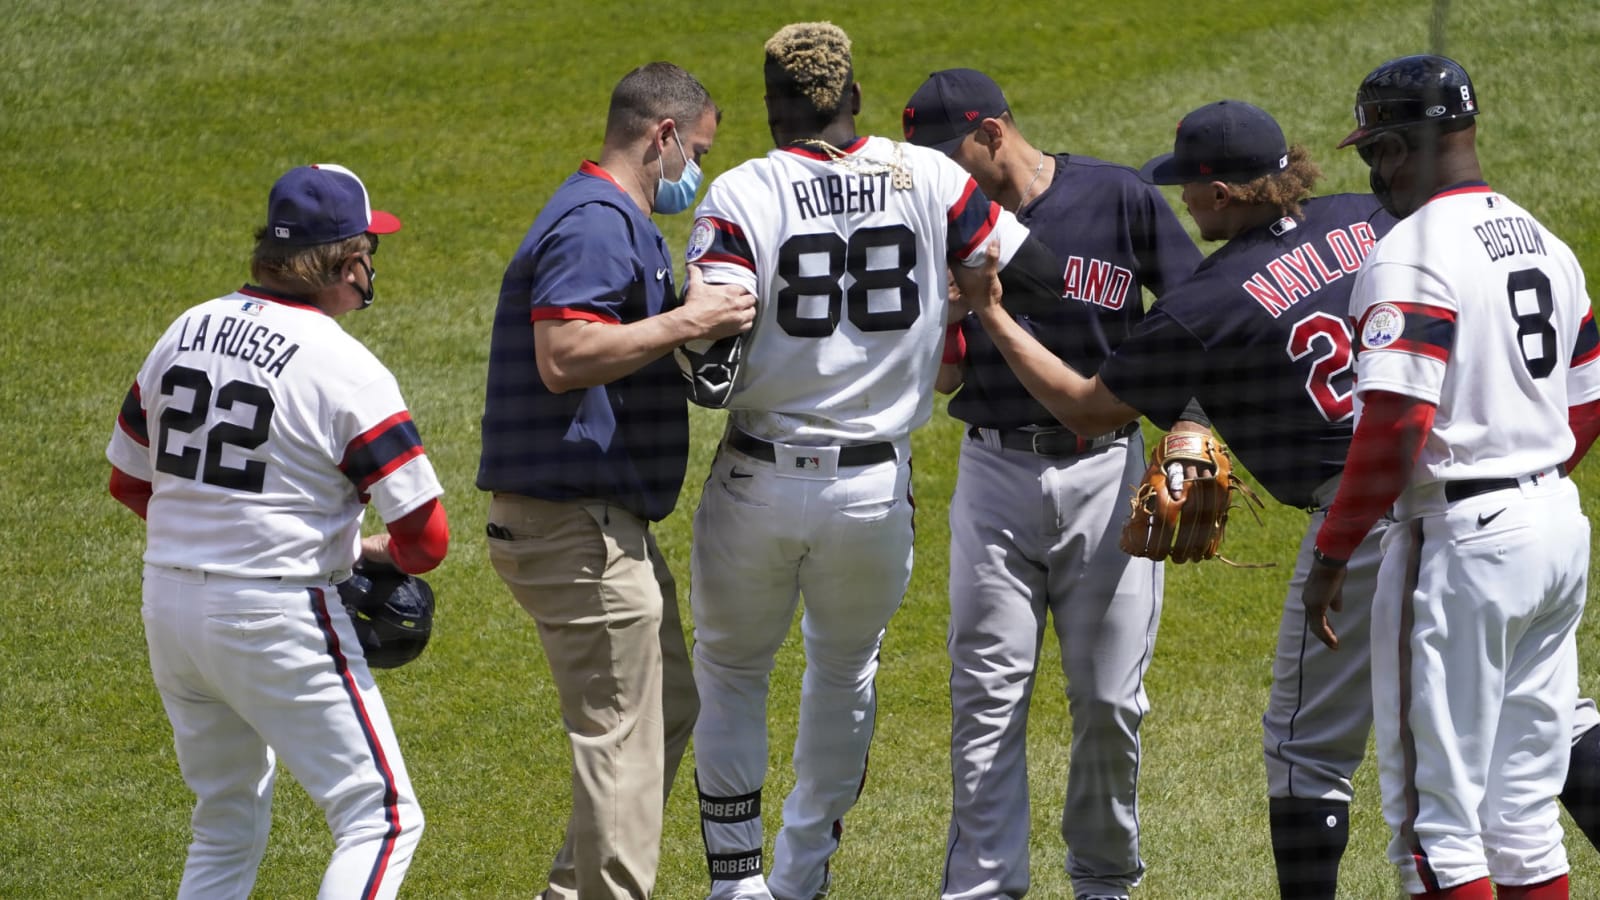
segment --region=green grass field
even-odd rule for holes
[[[0,420],[8,434],[0,453],[0,578],[10,591],[0,631],[0,898],[170,897],[182,867],[191,799],[179,778],[167,723],[149,675],[139,615],[140,524],[105,494],[104,446],[120,400],[149,345],[178,311],[240,285],[271,181],[292,165],[329,160],[351,166],[407,227],[384,245],[377,307],[345,321],[398,375],[443,481],[456,536],[451,556],[432,578],[442,598],[434,645],[418,663],[379,676],[430,824],[404,890],[409,897],[527,897],[540,888],[567,814],[567,750],[534,627],[489,568],[481,534],[486,500],[473,489],[489,325],[502,268],[538,208],[582,158],[597,156],[609,90],[640,62],[668,58],[699,74],[726,112],[707,176],[768,149],[760,74],[762,41],[785,22],[830,18],[850,31],[865,99],[861,131],[897,136],[902,103],[930,70],[962,64],[986,69],[1006,88],[1018,119],[1036,143],[1135,164],[1170,147],[1173,126],[1189,108],[1226,96],[1262,104],[1324,164],[1327,191],[1365,189],[1356,157],[1331,149],[1349,127],[1353,88],[1377,61],[1428,47],[1430,3],[1333,0],[1267,4],[1213,0],[979,5],[941,1],[543,3],[202,0],[12,1],[0,9],[0,309]],[[1305,514],[1274,508],[1263,527],[1236,522],[1228,550],[1238,560],[1277,560],[1279,569],[1169,568],[1166,615],[1151,677],[1142,803],[1147,900],[1274,897],[1258,736],[1280,600]],[[934,896],[948,815],[945,518],[959,432],[941,412],[916,438],[918,554],[915,580],[885,644],[878,732],[870,778],[835,862],[836,899]],[[1599,167],[1600,6],[1568,0],[1474,0],[1451,5],[1447,49],[1469,67],[1481,92],[1480,148],[1491,183],[1534,211],[1600,275],[1600,207],[1587,181]],[[1070,729],[1054,656],[1047,658],[1033,710],[1033,897],[1069,898],[1057,828]],[[331,845],[320,815],[285,777],[257,897],[312,897]],[[703,897],[705,878],[688,765],[669,808],[658,897]],[[1393,897],[1371,767],[1362,770],[1343,896]],[[770,808],[786,789],[801,657],[791,645],[774,675]],[[688,490],[658,534],[686,591],[690,515],[721,420],[700,414]],[[1574,896],[1600,897],[1600,858],[1573,839]],[[1600,635],[1583,628],[1584,689],[1600,691]],[[1594,509],[1600,464],[1589,463],[1577,478]],[[662,219],[669,240],[681,250],[689,218]]]

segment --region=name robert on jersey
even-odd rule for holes
[[[185,317],[177,342],[178,351],[207,351],[245,360],[275,377],[281,375],[285,367],[300,349],[298,344],[290,343],[285,347],[286,338],[263,324],[226,315],[212,332],[212,314],[199,316],[197,323],[192,317]]]
[[[790,182],[799,216],[804,219],[827,215],[876,212],[883,209],[889,188],[889,172],[864,175],[846,174],[831,174]]]

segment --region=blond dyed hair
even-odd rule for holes
[[[843,30],[830,22],[792,23],[783,27],[767,41],[764,48],[769,75],[780,75],[784,87],[797,96],[803,97],[821,114],[831,114],[837,111],[846,99],[852,79],[851,41]]]
[[[1310,196],[1315,185],[1322,177],[1321,169],[1311,160],[1309,152],[1303,145],[1296,144],[1289,147],[1289,164],[1283,171],[1259,177],[1247,183],[1230,185],[1230,192],[1233,198],[1242,203],[1272,205],[1284,214],[1297,218],[1301,217],[1301,202]]]

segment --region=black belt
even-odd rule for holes
[[[1509,478],[1494,478],[1447,481],[1444,488],[1445,501],[1452,503],[1486,493],[1517,488],[1523,479]],[[1558,466],[1557,470],[1560,478],[1567,478],[1568,474],[1563,466]],[[1538,476],[1526,476],[1531,481]]]
[[[1080,455],[1100,449],[1134,433],[1140,427],[1136,420],[1115,431],[1090,438],[1082,437],[1067,429],[1061,428],[1034,430],[995,430],[998,435],[1000,445],[1006,449],[1028,452],[1047,457],[1068,457]],[[968,431],[969,437],[978,440],[982,439],[979,426],[971,426]]]
[[[871,443],[840,446],[838,463],[840,467],[868,465],[896,460],[895,444],[888,442]],[[776,463],[776,452],[773,444],[734,428],[730,430],[727,440],[729,446],[756,459]]]

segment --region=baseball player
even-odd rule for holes
[[[1356,128],[1340,146],[1355,145],[1368,166],[1375,195],[1402,221],[1379,243],[1354,282],[1349,311],[1359,333],[1356,388],[1361,405],[1343,482],[1315,539],[1315,558],[1302,596],[1310,628],[1333,648],[1349,633],[1328,618],[1341,608],[1340,582],[1360,537],[1391,504],[1397,521],[1386,536],[1372,604],[1372,684],[1383,814],[1392,831],[1389,853],[1410,896],[1436,898],[1566,898],[1568,866],[1555,799],[1566,783],[1577,690],[1576,629],[1586,598],[1590,530],[1567,470],[1584,456],[1600,428],[1600,345],[1582,270],[1568,247],[1523,209],[1485,184],[1474,147],[1478,97],[1463,67],[1439,55],[1390,59],[1367,75],[1357,91]]]
[[[1369,195],[1342,194],[1302,200],[1321,175],[1302,146],[1286,147],[1277,125],[1265,112],[1236,101],[1219,101],[1191,112],[1179,127],[1174,153],[1155,158],[1140,171],[1148,181],[1183,184],[1183,198],[1204,239],[1229,241],[1203,263],[1190,282],[1171,290],[1091,380],[1054,361],[1029,334],[992,309],[976,311],[1025,385],[1061,421],[1077,429],[1109,429],[1142,413],[1159,424],[1177,417],[1191,394],[1203,404],[1236,454],[1280,502],[1312,512],[1285,602],[1263,730],[1272,842],[1281,896],[1328,899],[1336,895],[1338,867],[1347,841],[1351,779],[1361,761],[1371,721],[1365,603],[1350,602],[1334,615],[1344,638],[1337,655],[1312,638],[1298,597],[1312,564],[1313,541],[1340,479],[1352,430],[1352,337],[1343,315],[1354,271],[1395,220]],[[1562,799],[1591,836],[1597,833],[1596,798],[1585,786],[1600,784],[1595,705],[1586,699],[1576,708],[1572,779]],[[1386,518],[1379,518],[1362,538],[1347,565],[1346,597],[1368,597],[1375,585]],[[1330,275],[1307,292],[1300,266]]]
[[[291,169],[271,189],[266,226],[257,233],[250,285],[185,311],[170,325],[147,357],[125,399],[107,450],[111,494],[147,521],[142,610],[154,679],[172,725],[181,773],[197,800],[179,898],[249,897],[268,837],[276,760],[281,758],[325,815],[336,843],[318,897],[394,898],[424,825],[388,715],[336,587],[360,556],[417,574],[436,567],[448,548],[448,528],[438,481],[392,374],[336,320],[371,303],[378,236],[400,230],[398,218],[371,208],[362,182],[343,166],[319,165]],[[361,539],[361,518],[369,500],[387,524],[387,533]]]
[[[1342,317],[1354,271],[1393,221],[1371,196],[1343,194],[1305,199],[1321,174],[1302,146],[1289,147],[1272,116],[1251,104],[1227,99],[1192,110],[1180,123],[1172,153],[1154,159],[1140,171],[1146,181],[1183,185],[1182,198],[1204,240],[1228,242],[1204,261],[1190,280],[1169,290],[1091,379],[1062,364],[1007,315],[977,297],[976,314],[1022,382],[1058,419],[1082,434],[1117,429],[1142,414],[1163,427],[1175,421],[1192,398],[1199,401],[1239,458],[1279,502],[1312,510],[1311,528],[1301,547],[1280,630],[1269,708],[1263,718],[1271,829],[1281,891],[1285,897],[1332,897],[1347,832],[1351,778],[1362,757],[1371,720],[1365,663],[1357,653],[1334,654],[1307,636],[1296,589],[1310,563],[1310,539],[1339,479],[1350,434],[1350,335]],[[1382,524],[1375,524],[1352,561],[1351,576],[1369,580],[1375,569]],[[1347,631],[1364,633],[1365,608],[1355,603],[1343,611]]]
[[[976,289],[986,242],[998,242],[1007,278],[1025,280],[1040,303],[1060,304],[1059,262],[942,153],[855,133],[861,93],[853,80],[849,38],[830,23],[800,23],[781,28],[765,45],[766,102],[776,149],[723,174],[709,187],[692,232],[686,259],[711,282],[741,285],[758,296],[757,315],[729,401],[729,424],[695,515],[691,599],[696,631],[694,654],[702,709],[694,739],[703,832],[714,898],[812,898],[825,891],[844,816],[862,788],[875,711],[874,681],[883,633],[909,582],[913,543],[908,432],[929,419],[945,324],[947,264]],[[762,787],[767,767],[766,702],[769,675],[803,593],[806,659],[794,760],[796,784],[785,803],[769,879],[763,877]]]
[[[1162,597],[1162,564],[1121,553],[1115,536],[1146,464],[1138,421],[1083,437],[1061,426],[1021,385],[972,315],[950,326],[939,388],[960,387],[948,411],[968,425],[950,509],[949,563],[953,805],[941,892],[947,900],[1023,896],[1029,888],[1029,789],[1025,754],[1028,713],[1047,616],[1054,619],[1072,717],[1072,752],[1061,828],[1074,892],[1079,897],[1124,897],[1141,876],[1137,787],[1141,756],[1139,729],[1149,704],[1142,682],[1152,656]],[[980,71],[954,68],[933,73],[905,104],[904,127],[908,141],[943,151],[971,173],[981,189],[1017,215],[1063,262],[1063,295],[1093,309],[1113,347],[1144,317],[1141,287],[1160,295],[1189,276],[1202,257],[1161,194],[1129,168],[1074,154],[1046,154],[1025,140],[998,85]],[[1075,327],[1066,310],[1017,318],[1020,324],[1081,373],[1096,371],[1107,352],[1096,333]],[[1211,430],[1197,409],[1180,417],[1183,427]]]

